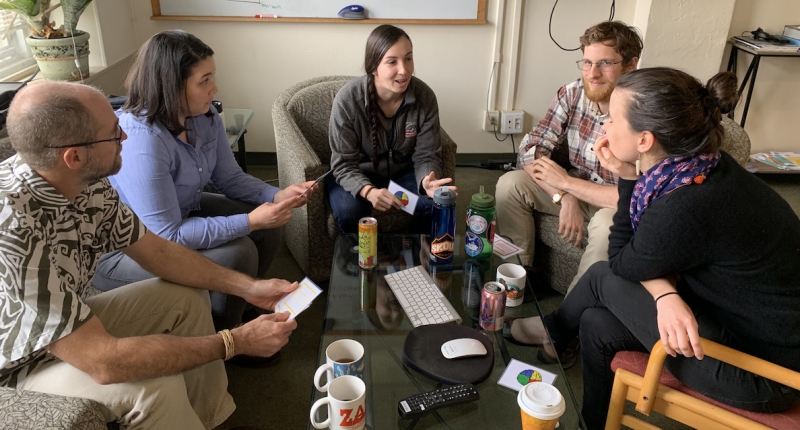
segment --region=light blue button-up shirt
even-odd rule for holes
[[[190,141],[196,142],[194,146],[183,142],[173,135],[157,120],[151,125],[146,125],[146,118],[117,111],[121,127],[129,137],[122,144],[122,170],[109,178],[122,201],[132,208],[150,230],[162,237],[193,249],[213,248],[250,233],[247,214],[213,217],[188,217],[188,213],[200,209],[200,199],[203,187],[210,182],[227,197],[258,205],[265,202],[271,202],[279,189],[243,172],[236,162],[230,147],[221,121],[212,106],[213,115],[193,117],[186,122]]]

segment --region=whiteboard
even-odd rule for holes
[[[485,21],[485,12],[486,0],[345,0],[338,2],[327,0],[152,0],[154,18],[185,17],[225,17],[254,19],[255,15],[275,15],[280,19],[302,18],[333,19],[344,21],[352,21],[339,18],[338,11],[348,5],[357,4],[365,7],[367,20],[462,20]]]

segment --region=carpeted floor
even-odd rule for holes
[[[224,423],[223,428],[239,426],[255,426],[265,429],[306,429],[309,421],[310,401],[313,387],[312,378],[316,369],[316,360],[327,297],[323,294],[315,300],[311,307],[298,316],[298,329],[294,332],[288,345],[282,349],[280,361],[274,366],[263,369],[247,369],[228,364],[229,390],[236,402],[237,408],[233,415]],[[456,184],[460,190],[457,205],[457,213],[465,213],[472,194],[477,193],[480,185],[484,185],[487,193],[494,194],[496,181],[503,172],[469,167],[457,167]],[[800,175],[761,175],[762,179],[766,181],[788,201],[796,213],[800,213]],[[267,276],[296,281],[300,280],[305,276],[283,243]],[[579,362],[565,373],[573,391],[580,396],[583,386]],[[549,313],[559,305],[563,297],[557,293],[545,293],[539,297],[543,313]],[[276,168],[267,166],[249,166],[249,173],[264,180],[271,180],[277,178]],[[655,416],[647,419],[653,424],[666,429],[680,429],[687,428],[663,417]],[[457,234],[463,235],[465,226],[457,222]],[[277,181],[271,183],[277,186]]]

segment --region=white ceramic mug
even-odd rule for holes
[[[317,400],[313,405],[310,411],[310,422],[317,429],[329,428],[331,430],[361,430],[365,428],[366,420],[366,386],[360,378],[350,375],[345,375],[335,379],[329,383],[329,388],[327,397]],[[328,418],[322,422],[317,422],[316,417],[318,409],[326,405],[328,409]]]
[[[359,378],[363,378],[364,364],[364,348],[359,342],[349,339],[342,339],[333,342],[326,348],[326,363],[319,367],[314,376],[314,383],[316,388],[322,392],[327,392],[330,384],[335,378],[346,375],[351,375]],[[321,378],[323,374],[327,374],[327,381],[325,385],[321,385]]]
[[[526,282],[526,271],[523,266],[516,264],[506,263],[500,265],[497,270],[496,281],[504,285],[507,292],[506,307],[513,307],[521,305],[523,301]]]

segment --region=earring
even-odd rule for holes
[[[636,161],[635,162],[635,172],[636,176],[640,176],[641,174],[641,170],[640,163],[641,153],[639,153],[639,155]]]

